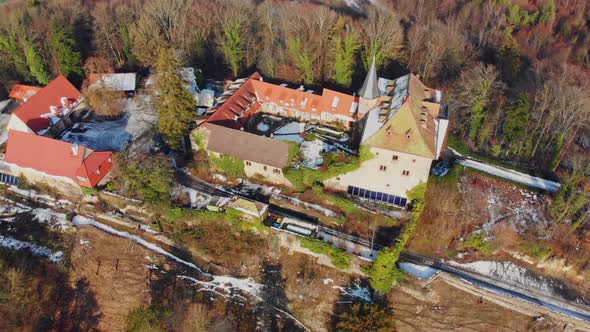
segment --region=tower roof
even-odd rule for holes
[[[366,99],[370,100],[375,99],[379,97],[378,82],[376,67],[376,59],[374,54],[372,61],[372,63],[366,77],[364,82],[359,92],[360,97]]]

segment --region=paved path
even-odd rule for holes
[[[539,188],[551,192],[556,192],[560,189],[560,184],[556,182],[547,180],[533,176],[510,169],[502,167],[484,163],[459,153],[451,148],[449,148],[459,159],[458,163],[466,167],[472,168],[496,176],[506,179],[529,186]]]

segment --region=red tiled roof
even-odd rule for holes
[[[80,92],[67,80],[64,76],[60,75],[49,83],[43,88],[24,103],[17,107],[13,114],[22,120],[29,128],[35,132],[45,129],[49,126],[49,119],[41,117],[44,114],[50,113],[50,106],[61,106],[61,98],[66,97],[71,103],[81,98]]]
[[[356,106],[358,102],[358,97],[353,96],[324,88],[322,95],[315,94],[270,83],[262,81],[260,75],[256,72],[248,78],[246,82],[235,91],[210,117],[206,122],[215,123],[227,127],[238,128],[243,125],[248,116],[255,112],[262,103],[271,103],[288,108],[295,109],[302,112],[319,115],[323,112],[344,117],[355,118]]]
[[[56,176],[61,176],[69,178],[81,185],[87,187],[94,187],[106,175],[113,165],[108,159],[113,157],[111,152],[97,152],[85,147],[29,133],[12,130],[8,132],[8,141],[6,152],[5,161],[19,166],[25,168],[31,168],[49,175]],[[96,170],[100,170],[99,175]]]
[[[15,84],[11,90],[9,94],[9,98],[20,100],[27,99],[31,97],[41,90],[41,88],[39,87],[30,86],[18,84]]]
[[[254,113],[260,105],[257,101],[253,84],[254,80],[254,74],[249,79],[228,98],[207,120],[207,122],[217,124],[226,127],[238,129],[244,124],[250,114]]]

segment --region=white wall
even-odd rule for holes
[[[34,133],[22,120],[12,113],[11,116],[7,126],[7,130],[11,130],[10,129],[28,133]]]
[[[406,192],[422,182],[427,182],[432,161],[431,159],[405,153],[391,151],[378,148],[371,148],[371,152],[374,157],[370,160],[362,163],[361,167],[355,171],[347,173],[325,181],[325,185],[334,189],[345,191],[351,186],[398,196],[403,197],[407,197]],[[404,175],[404,171],[409,171],[409,175]],[[399,159],[393,160],[394,154]],[[384,170],[380,167],[384,165]]]
[[[244,169],[247,177],[254,177],[258,174],[260,176],[264,177],[264,180],[270,182],[287,186],[291,186],[291,184],[285,177],[281,169],[266,165],[250,161],[244,161],[245,165]]]

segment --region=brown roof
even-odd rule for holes
[[[372,136],[365,141],[364,144],[385,149],[404,152],[432,158],[436,158],[436,122],[439,115],[441,105],[432,101],[435,91],[427,87],[414,75],[410,73],[409,82],[409,96],[404,103],[390,119]]]
[[[206,123],[206,128],[210,131],[210,135],[208,139],[207,150],[235,157],[240,159],[254,162],[279,168],[285,167],[288,163],[289,147],[287,143],[262,136],[260,136],[239,130],[228,128],[210,123]]]

